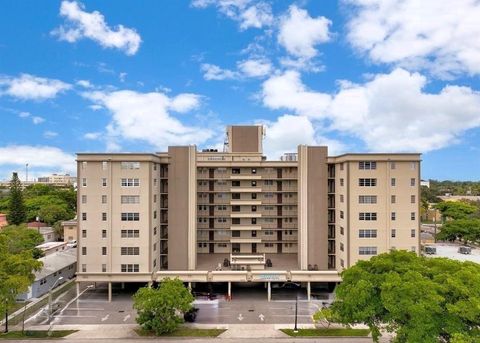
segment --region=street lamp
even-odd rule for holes
[[[296,294],[295,312],[295,319],[294,328],[293,332],[296,333],[298,333],[297,322],[298,305],[298,294]]]
[[[52,291],[59,281],[63,280],[63,278],[64,277],[60,276],[49,289],[48,302],[48,324],[52,323],[51,322],[52,308]]]

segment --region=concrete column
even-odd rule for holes
[[[151,281],[148,282],[148,286],[150,289],[153,285],[153,282]]]
[[[271,282],[269,281],[267,285],[267,293],[268,293],[267,297],[268,301],[271,301]]]
[[[231,300],[231,283],[229,280],[228,285],[228,299]]]
[[[111,302],[112,300],[112,283],[110,282],[108,282],[108,302]]]
[[[307,298],[309,302],[311,299],[311,283],[309,280],[307,283]]]
[[[76,294],[78,298],[80,294],[80,283],[78,282],[76,282]]]
[[[121,284],[121,288],[122,290],[125,289],[125,284],[123,281]]]
[[[188,282],[188,288],[191,293],[192,290],[192,283],[190,282]]]

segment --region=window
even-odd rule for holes
[[[359,220],[362,221],[376,221],[377,219],[377,213],[375,212],[360,212],[359,215]]]
[[[239,187],[240,185],[240,181],[232,181],[232,187]]]
[[[273,247],[274,246],[273,243],[264,243],[264,247],[267,247],[265,248],[269,247]]]
[[[251,210],[252,212],[256,212],[257,210],[257,206],[251,206]]]
[[[154,187],[158,186],[157,185],[157,179],[155,178],[154,177],[153,182]]]
[[[340,186],[344,186],[344,179],[342,178],[340,178]]]
[[[157,247],[157,243],[154,243],[153,247],[153,251],[156,251]]]
[[[396,163],[394,162],[390,162],[390,167],[392,170],[396,169]]]
[[[364,187],[372,187],[376,186],[377,183],[377,179],[375,178],[359,178],[359,186]]]
[[[416,215],[415,212],[411,212],[411,220],[415,220],[416,219]]]
[[[233,168],[232,170],[232,174],[240,174],[240,169],[238,168]]]
[[[86,221],[87,219],[87,213],[83,212],[82,215],[82,221]]]
[[[107,202],[107,195],[102,195],[102,204],[106,204]]]
[[[256,168],[252,168],[251,171],[252,174],[256,174],[257,172]]]
[[[225,243],[219,243],[218,242],[217,247],[222,248],[226,248],[227,246],[227,244]]]
[[[233,205],[232,208],[232,212],[240,212],[241,208],[239,205]]]
[[[416,229],[411,229],[411,236],[412,238],[416,237]]]
[[[251,224],[252,224],[256,225],[257,223],[257,219],[255,218],[251,218]]]
[[[343,269],[344,266],[344,260],[342,259],[340,259],[340,264]]]
[[[86,178],[82,178],[82,186],[85,187],[87,186],[87,179]]]
[[[139,255],[139,247],[121,247],[121,255]]]
[[[155,268],[157,264],[157,259],[154,259],[153,263],[153,267]]]
[[[140,169],[140,162],[121,162],[121,169]]]
[[[139,179],[137,178],[122,178],[121,181],[121,186],[124,187],[138,187],[139,185]]]
[[[343,171],[344,169],[344,163],[341,163],[340,166],[340,170]]]
[[[251,195],[251,199],[257,199],[257,193],[252,193]]]
[[[360,229],[359,232],[359,238],[376,238],[377,236],[377,230],[375,229]]]
[[[105,187],[107,186],[107,179],[106,178],[102,178],[102,186]]]
[[[394,204],[396,203],[396,195],[391,195],[391,203]]]
[[[87,230],[82,230],[82,238],[86,238],[87,236]]]
[[[410,181],[410,186],[413,186],[411,187],[415,186],[416,183],[416,179],[415,178],[411,178]]]
[[[156,209],[153,213],[153,218],[156,219],[157,217],[157,213]]]
[[[232,199],[236,200],[240,199],[241,196],[240,193],[232,193]]]
[[[154,194],[154,197],[153,200],[155,204],[157,201],[157,194]]]
[[[107,247],[102,247],[102,255],[105,255],[103,256],[107,255]]]
[[[342,218],[343,220],[344,216],[344,211],[340,211],[340,218]]]
[[[83,162],[82,163],[82,170],[85,170],[87,166],[87,162],[85,161]]]
[[[272,230],[265,230],[264,232],[264,236],[269,236],[270,234],[270,236],[274,234],[274,231]]]
[[[340,202],[343,203],[344,201],[344,196],[342,193],[340,196]]]
[[[340,243],[340,251],[344,251],[344,244],[342,243]]]
[[[359,255],[377,255],[377,247],[359,247]]]
[[[107,170],[108,166],[108,162],[104,161],[102,163],[102,170],[105,170],[103,171]]]
[[[396,178],[391,178],[391,186],[396,186]]]
[[[102,221],[107,221],[107,213],[103,212],[102,215]]]
[[[102,238],[107,238],[107,230],[103,229],[102,232]]]
[[[86,195],[82,195],[81,197],[82,201],[82,204],[86,204],[87,202],[87,196]]]
[[[391,237],[394,238],[396,237],[396,229],[392,229],[391,232]]]
[[[87,247],[82,247],[82,255],[87,255]]]
[[[139,272],[139,264],[121,264],[121,272]]]
[[[236,230],[233,230],[232,233],[232,237],[240,237],[240,231]]]
[[[153,232],[154,235],[158,234],[157,233],[157,227],[154,227]],[[137,229],[137,231],[138,231],[138,230]]]
[[[362,204],[376,204],[377,202],[377,196],[373,195],[360,195],[359,198],[359,203]]]
[[[411,249],[412,252],[416,252],[416,247],[414,246],[412,246]]]
[[[413,205],[416,201],[416,199],[415,195],[411,195],[411,202]]]
[[[82,272],[86,272],[87,270],[86,264],[82,264]]]
[[[107,271],[106,264],[102,264],[102,272],[106,272]]]
[[[239,223],[240,225],[240,218],[232,218],[232,224],[238,225]]]
[[[394,221],[396,220],[396,212],[391,212],[391,220]]]
[[[252,187],[256,187],[257,186],[257,182],[255,181],[251,181],[251,185]]]
[[[343,235],[344,235],[344,227],[340,227],[340,234]]]
[[[410,167],[411,170],[415,170],[416,168],[416,162],[411,162]]]
[[[139,221],[139,213],[121,213],[121,221]]]
[[[139,238],[139,230],[135,230],[129,229],[128,230],[124,229],[126,230],[121,230],[121,237],[124,238]]]
[[[138,204],[140,201],[140,196],[136,195],[122,195],[121,198],[121,203],[124,204]]]
[[[359,164],[359,169],[362,170],[372,170],[376,169],[376,162],[374,161],[360,161]]]

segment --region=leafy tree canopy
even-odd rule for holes
[[[23,196],[23,192],[21,183],[18,177],[18,174],[14,172],[10,184],[10,191],[8,205],[8,210],[7,219],[11,224],[18,225],[25,222],[26,218],[26,211]]]
[[[415,253],[403,251],[395,251],[376,256],[367,261],[360,261],[355,265],[343,271],[342,275],[343,281],[336,289],[336,300],[325,315],[341,323],[349,325],[360,323],[369,325],[374,339],[377,343],[382,329],[396,333],[396,342],[437,342],[441,339],[448,341],[455,339],[459,342],[471,340],[478,341],[480,337],[480,265],[469,262],[461,262],[447,259],[418,257]]]
[[[437,235],[437,239],[446,241],[450,241],[461,240],[466,244],[480,242],[480,219],[456,219],[458,220],[449,221],[442,225],[441,231]]]
[[[5,243],[8,248],[8,251],[13,254],[18,254],[25,251],[30,252],[34,258],[38,258],[43,256],[43,252],[35,247],[40,244],[44,242],[43,236],[36,230],[27,228],[26,225],[17,226],[13,225],[10,225],[3,228],[0,232],[0,237],[6,238]]]
[[[442,218],[461,219],[465,219],[470,217],[474,213],[478,210],[476,206],[466,202],[460,201],[444,201],[446,202],[441,202],[436,205],[436,207],[442,214]]]
[[[194,298],[190,292],[178,278],[172,279],[167,278],[161,282],[157,289],[146,287],[139,289],[133,297],[134,301],[133,307],[137,310],[138,315],[136,321],[141,325],[144,330],[151,331],[158,335],[174,331],[183,321],[183,314],[191,309]]]

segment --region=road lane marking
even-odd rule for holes
[[[131,316],[129,314],[125,316],[123,320],[125,323]]]
[[[241,321],[244,319],[243,315],[240,313],[238,317],[238,320]]]
[[[259,317],[262,322],[265,320],[265,316],[262,314],[260,314]]]
[[[105,317],[101,318],[101,320],[102,322],[108,320],[108,319],[110,315],[111,314],[107,314]]]

